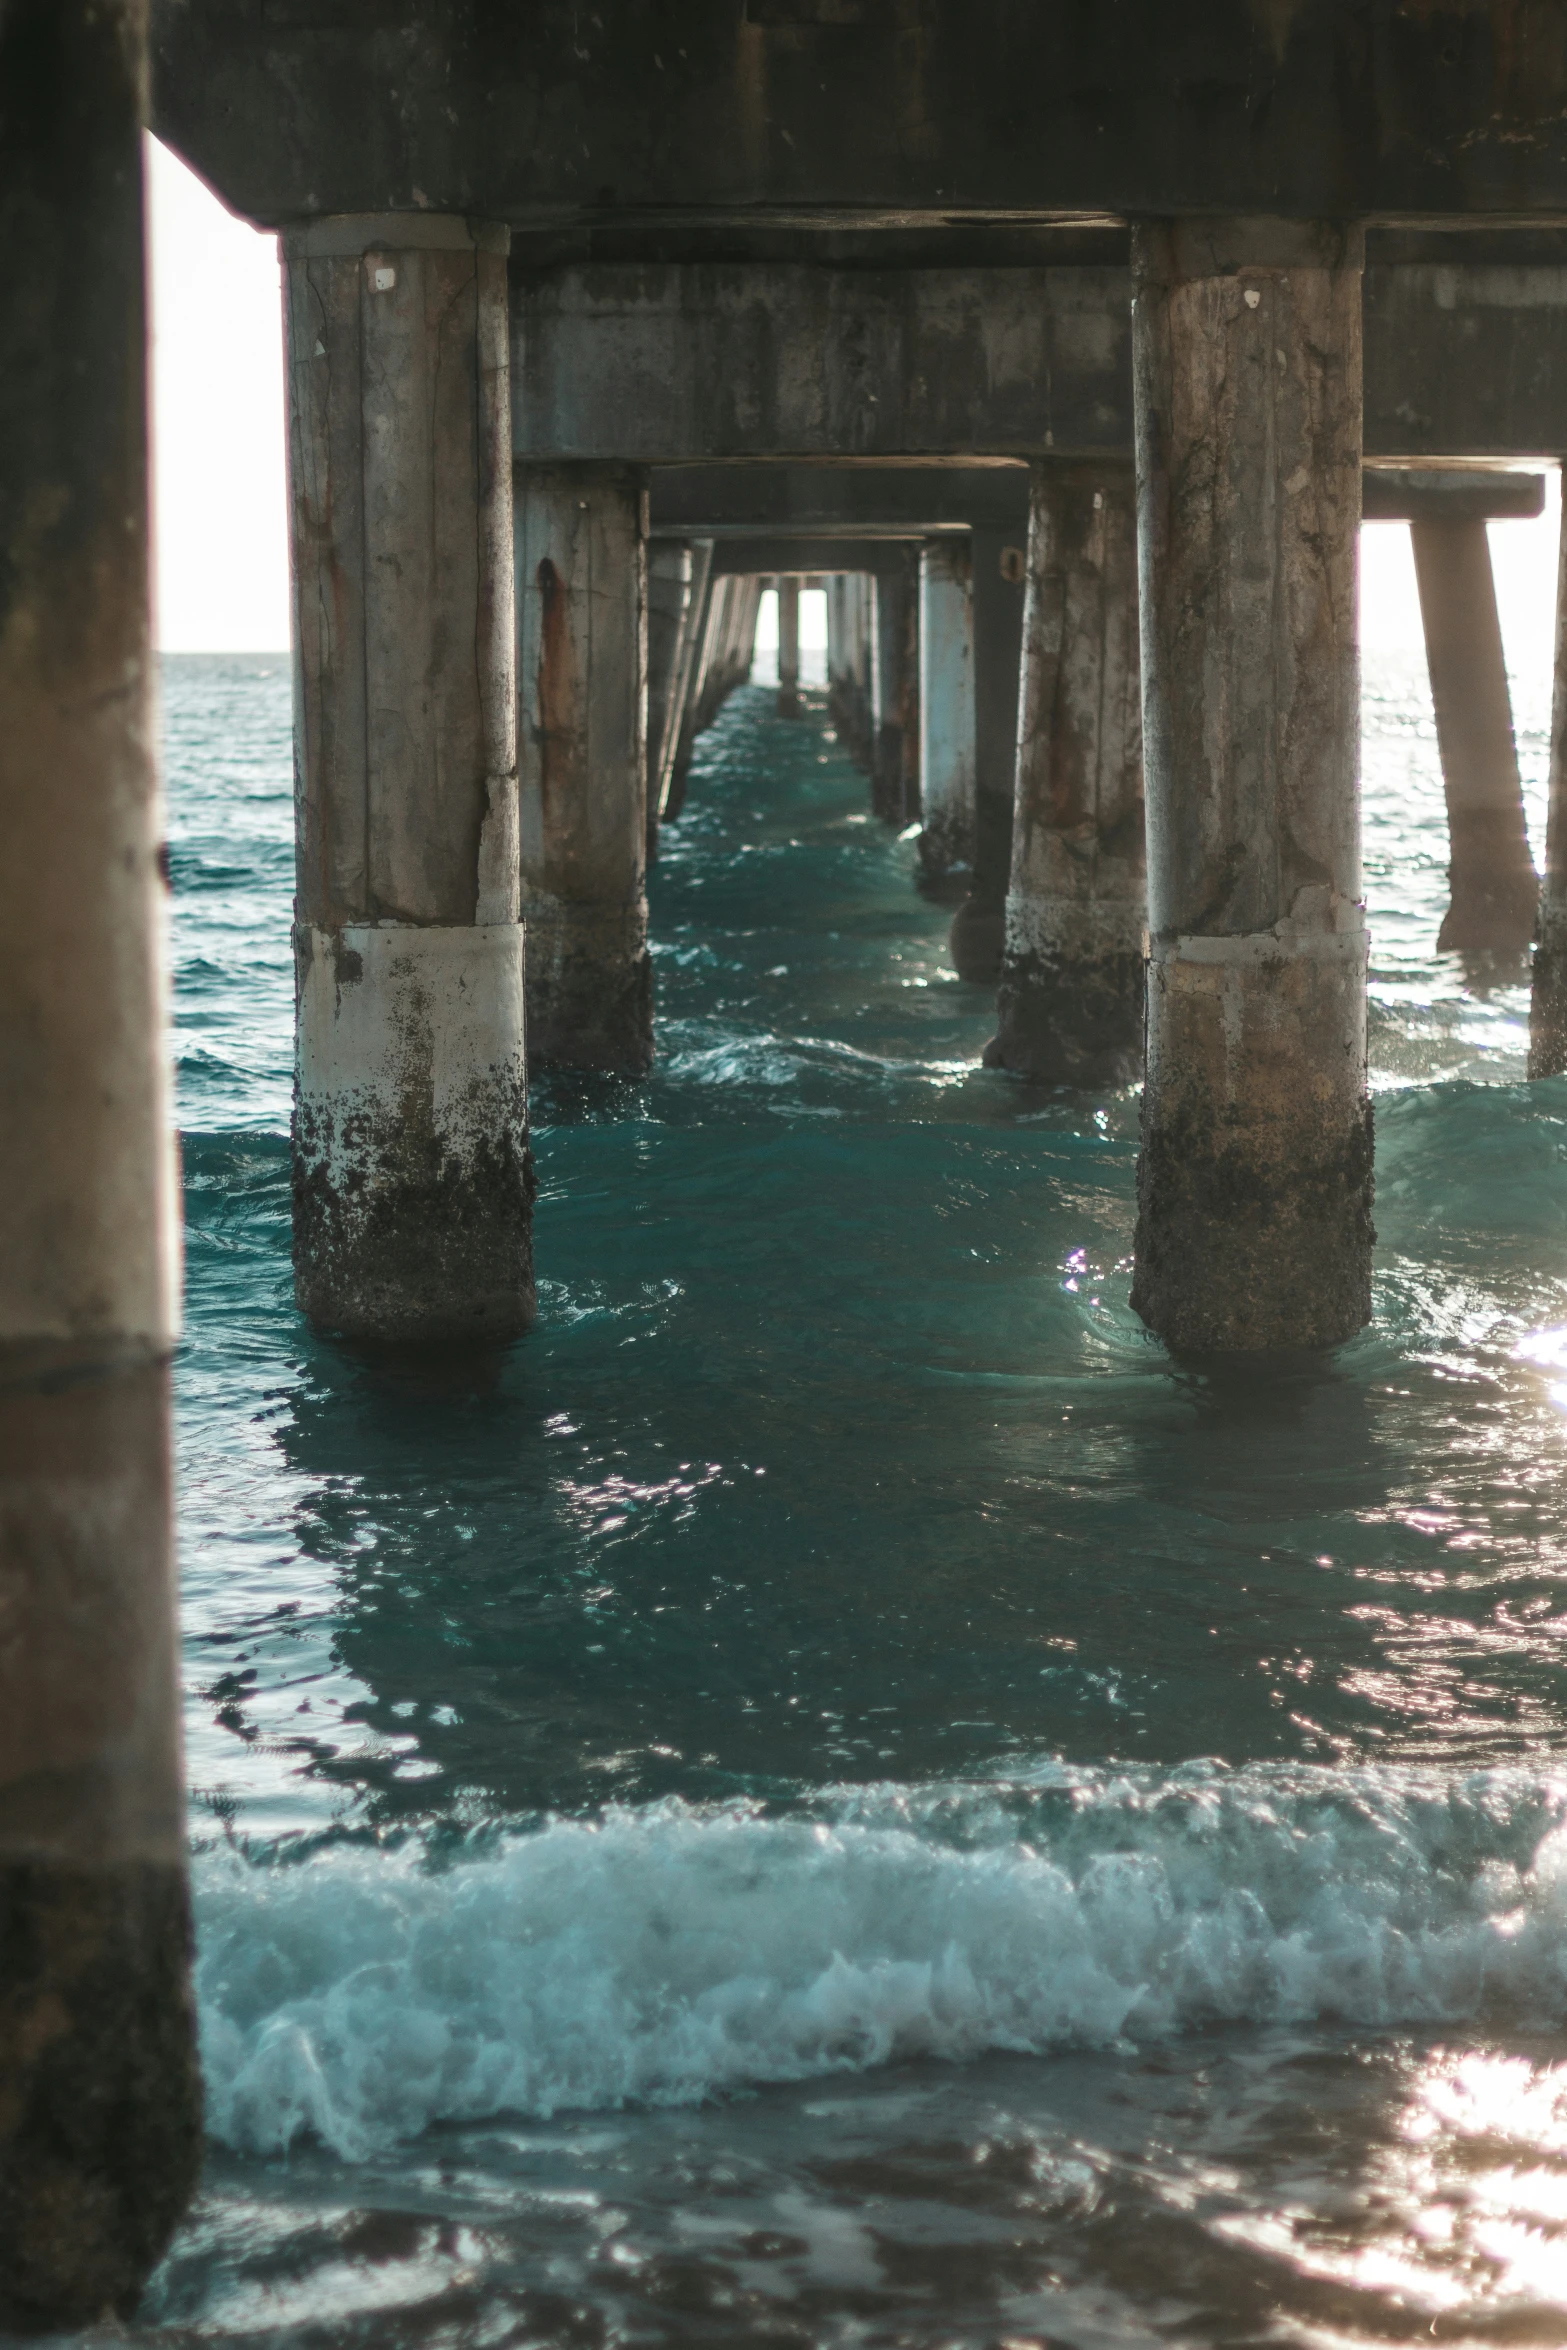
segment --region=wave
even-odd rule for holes
[[[1203,1764],[1168,1772],[1045,1768],[1028,1779],[985,1785],[844,1791],[784,1817],[746,1804],[706,1812],[672,1803],[546,1823],[440,1868],[419,1853],[338,1846],[258,1863],[230,1850],[197,1855],[199,1986],[212,2134],[235,2149],[279,2153],[303,2133],[355,2161],[439,2121],[676,2102],[908,2059],[1125,2045],[1211,2024],[1332,2019],[1355,2026],[1500,2017],[1553,2022],[1567,2015],[1567,1779],[1496,1770],[1453,1779],[1411,1772]]]

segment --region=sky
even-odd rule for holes
[[[289,617],[281,305],[276,240],[234,218],[195,175],[157,142],[149,140],[157,640],[166,651],[273,651],[289,645]],[[1514,673],[1549,671],[1552,652],[1559,500],[1557,476],[1549,474],[1547,512],[1538,522],[1489,526],[1504,638]],[[1419,653],[1420,622],[1407,529],[1380,523],[1362,532],[1361,632],[1364,655]]]

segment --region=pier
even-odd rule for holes
[[[828,711],[878,825],[918,838],[918,886],[951,910],[950,965],[997,1004],[987,1067],[1044,1088],[1143,1089],[1132,1307],[1177,1358],[1258,1365],[1342,1346],[1370,1319],[1375,1176],[1359,800],[1358,528],[1369,517],[1412,528],[1452,859],[1441,950],[1533,971],[1532,1076],[1567,1071],[1567,595],[1563,595],[1544,873],[1532,862],[1485,525],[1537,512],[1567,434],[1567,52],[1554,0],[1408,8],[1141,0],[1116,11],[949,0],[689,0],[678,12],[220,0],[15,0],[0,13],[0,302],[8,353],[0,468],[0,676],[9,750],[0,818],[17,887],[0,954],[6,1104],[0,1154],[0,2326],[45,2327],[129,2312],[191,2194],[201,2144],[175,1670],[168,1375],[179,1328],[179,1235],[164,1062],[163,831],[151,744],[140,127],[146,122],[284,256],[294,624],[297,1056],[291,1147],[294,1295],[313,1329],[370,1352],[495,1354],[539,1315],[529,1077],[645,1079],[662,1052],[647,881],[687,806],[695,747],[751,673],[761,596],[777,594],[777,717],[802,734],[801,590],[826,591]]]

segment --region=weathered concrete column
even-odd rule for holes
[[[888,822],[901,826],[905,811],[905,735],[913,714],[914,680],[910,674],[912,581],[907,569],[880,571],[871,584],[874,598],[874,663],[872,679],[874,762],[872,773],[872,802],[875,813]]]
[[[1009,887],[1019,701],[1025,550],[1009,533],[987,528],[971,533],[976,752],[975,847],[969,895],[954,917],[948,944],[954,967],[962,978],[980,985],[999,981],[1004,941],[1006,896]]]
[[[921,622],[920,555],[917,545],[910,543],[903,548],[902,601],[904,630],[901,666],[901,822],[920,821],[922,809],[922,782],[920,708],[920,626]]]
[[[1174,1347],[1248,1350],[1333,1345],[1369,1318],[1372,1162],[1365,1037],[1366,940],[1360,899],[1356,570],[1361,458],[1361,235],[1341,225],[1216,219],[1134,227],[1134,350],[1150,936],[1147,1056],[1133,1306]]]
[[[1560,535],[1555,624],[1555,651],[1545,866],[1533,959],[1530,1038],[1527,1072],[1531,1079],[1567,1074],[1567,527]]]
[[[313,1320],[351,1336],[400,1342],[515,1336],[533,1317],[531,1202],[523,1032],[523,941],[518,915],[506,259],[508,231],[435,215],[324,217],[284,235],[296,665],[298,1051],[294,1124],[294,1255],[298,1300]]]
[[[736,599],[741,583],[734,575],[723,575],[716,583],[711,606],[695,712],[695,732],[705,731],[713,722],[725,694],[732,641],[736,624]]]
[[[689,541],[659,540],[648,548],[647,707],[645,751],[647,781],[646,790],[647,851],[649,862],[655,857],[662,796],[661,784],[665,741],[678,718],[679,665],[693,574],[693,548]]]
[[[833,573],[825,580],[827,624],[827,711],[835,727],[841,731],[843,723],[842,703],[845,669],[845,621],[844,598],[846,579],[843,573]]]
[[[869,774],[873,758],[874,733],[871,706],[871,682],[874,641],[873,580],[865,573],[851,573],[845,578],[846,622],[845,742],[853,761]]]
[[[652,972],[647,943],[644,713],[646,706],[646,493],[635,471],[597,464],[518,468],[517,538],[522,901],[528,932],[529,1052],[534,1066],[641,1072],[652,1059]]]
[[[737,623],[729,691],[733,692],[749,683],[755,659],[755,643],[763,583],[758,577],[742,582],[743,593],[738,606]]]
[[[657,827],[677,816],[684,794],[685,766],[689,764],[695,694],[708,624],[712,585],[713,541],[707,539],[691,542],[690,579],[678,644],[667,719],[656,765],[650,748],[648,756],[649,835],[650,847]]]
[[[724,671],[718,702],[719,707],[737,690],[749,682],[755,656],[755,641],[763,584],[761,577],[744,576],[737,579],[730,609],[730,626],[727,640]]]
[[[922,870],[936,880],[972,862],[975,819],[975,730],[970,546],[966,535],[925,541],[920,558],[920,748],[922,827],[919,847]]]
[[[0,854],[12,882],[0,946],[0,1785],[0,2332],[73,2327],[132,2306],[194,2186],[201,2152],[201,2100],[192,2009],[171,1517],[168,1364],[177,1324],[178,1236],[164,1044],[162,813],[154,766],[149,672],[141,149],[145,16],[132,0],[20,0],[0,15],[0,325],[5,353],[0,444]]]
[[[1142,1072],[1146,895],[1137,601],[1136,507],[1131,469],[1101,464],[1033,467],[1015,813],[998,1031],[985,1059],[1047,1082],[1108,1086],[1137,1081]]]
[[[742,681],[749,666],[751,642],[754,638],[755,609],[759,607],[762,582],[738,575],[732,582],[725,613],[725,620],[717,664],[711,678],[711,706],[707,723],[715,721],[723,706]]]
[[[799,614],[800,580],[784,575],[777,582],[778,612],[778,670],[779,674],[778,713],[783,718],[797,718],[801,711],[799,691]]]
[[[868,777],[874,777],[876,754],[875,674],[878,654],[876,581],[873,574],[857,574],[854,750],[857,762]]]
[[[1414,520],[1410,525],[1448,813],[1450,849],[1450,903],[1439,932],[1437,949],[1522,954],[1534,935],[1540,888],[1530,854],[1486,522],[1478,518]]]

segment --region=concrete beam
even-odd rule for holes
[[[909,545],[918,543],[918,533],[904,532],[868,540],[855,536],[787,536],[714,538],[713,570],[716,577],[769,577],[838,572],[859,572],[881,577],[901,574]]]
[[[963,269],[846,269],[755,265],[614,267],[596,265],[514,275],[517,453],[621,453],[642,462],[773,454],[863,456],[1113,450],[1130,441],[1129,282],[1123,268]]]
[[[972,527],[1009,529],[1022,541],[1028,529],[1028,467],[1020,461],[981,466],[797,465],[782,462],[657,468],[651,474],[650,515],[654,539],[683,539],[700,531],[719,540],[753,540],[761,533],[780,554],[779,569],[805,570],[797,542],[855,538],[866,546],[953,534]],[[1545,480],[1540,472],[1451,464],[1440,466],[1366,466],[1363,475],[1363,520],[1415,522],[1534,518],[1544,510]],[[837,552],[828,569],[854,568]]]
[[[1542,474],[1500,470],[1442,469],[1381,469],[1367,466],[1363,473],[1362,519],[1366,521],[1401,521],[1415,524],[1484,522],[1493,519],[1532,519],[1544,511],[1545,482]]]
[[[650,475],[650,530],[654,536],[778,536],[927,537],[977,527],[1007,528],[1025,536],[1028,516],[1027,464],[1009,459],[979,466],[793,463],[699,464],[656,467]],[[820,568],[843,568],[836,560]]]
[[[519,10],[455,0],[154,0],[154,124],[240,212],[275,225],[307,213],[389,208],[475,214],[520,225],[662,213],[668,221],[808,216],[817,227],[977,218],[1284,214],[1298,218],[1567,217],[1567,21],[1557,0],[1226,0],[1126,0],[1099,8],[970,0],[683,0],[679,10],[544,0]]]
[[[659,464],[768,457],[961,459],[1129,454],[1132,446],[1130,277],[1120,264],[931,268],[597,263],[545,270],[512,268],[514,427],[519,458],[612,459]],[[1364,283],[1366,453],[1373,458],[1518,457],[1553,453],[1562,437],[1558,388],[1567,370],[1567,239],[1535,237],[1527,264],[1463,258],[1464,239],[1424,240],[1446,259],[1404,259],[1409,239],[1367,270]]]

